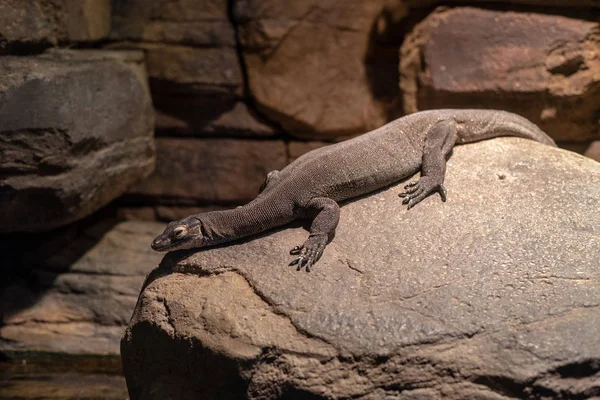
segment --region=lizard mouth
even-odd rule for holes
[[[171,250],[175,248],[179,245],[185,242],[186,242],[186,238],[179,239],[175,240],[176,239],[161,240],[160,238],[156,238],[151,244],[151,248],[156,251],[162,252],[163,251],[167,251]]]

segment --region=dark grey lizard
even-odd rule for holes
[[[155,251],[167,251],[210,246],[228,242],[286,224],[297,219],[311,219],[310,235],[303,245],[292,249],[291,254],[298,257],[291,263],[308,269],[320,258],[338,223],[340,214],[338,202],[368,193],[402,180],[421,170],[420,179],[405,186],[405,191],[400,194],[409,209],[434,192],[439,192],[442,201],[446,201],[446,190],[443,185],[446,167],[446,159],[455,144],[467,143],[500,136],[518,136],[555,146],[554,141],[527,119],[508,112],[492,110],[457,110],[448,109],[418,112],[398,119],[380,128],[352,139],[308,152],[282,170],[269,173],[258,197],[246,205],[234,209],[196,214],[170,224],[151,244]]]

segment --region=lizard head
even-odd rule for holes
[[[197,217],[189,217],[182,220],[169,223],[163,232],[155,238],[151,245],[152,249],[159,252],[170,251],[199,247],[203,247],[207,245],[208,238],[205,237],[202,222]]]

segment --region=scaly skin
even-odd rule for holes
[[[555,146],[553,140],[527,119],[511,113],[494,110],[455,110],[450,109],[418,112],[398,119],[380,128],[350,140],[317,149],[305,154],[282,170],[269,173],[258,197],[246,205],[230,210],[196,214],[169,224],[163,233],[153,241],[152,248],[157,251],[165,251],[212,246],[262,232],[298,219],[312,219],[310,234],[305,243],[292,249],[291,254],[297,256],[291,264],[309,270],[321,256],[339,221],[339,209],[338,202],[365,194],[402,180],[421,170],[420,179],[405,186],[405,191],[400,195],[409,209],[432,193],[439,192],[442,200],[446,201],[446,190],[443,186],[447,157],[455,144],[467,143],[499,136],[517,136]]]

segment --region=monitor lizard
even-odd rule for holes
[[[297,265],[298,269],[305,267],[307,271],[318,261],[337,227],[340,215],[339,202],[371,192],[407,178],[420,170],[421,174],[418,180],[407,184],[399,195],[410,209],[430,194],[438,192],[442,201],[447,201],[444,183],[446,160],[455,144],[467,143],[502,136],[516,136],[555,146],[555,142],[534,124],[523,117],[505,111],[470,109],[443,109],[417,112],[400,118],[372,131],[349,140],[316,149],[303,155],[281,170],[269,173],[257,197],[246,205],[234,209],[201,213],[170,223],[152,243],[151,247],[158,252],[211,246],[232,241],[286,224],[297,219],[312,219],[308,239],[300,246],[294,247],[289,254],[296,256],[290,265]]]

